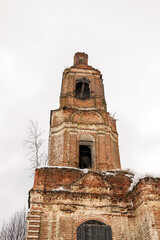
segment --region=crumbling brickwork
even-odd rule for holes
[[[139,240],[144,239],[149,240],[158,240],[160,236],[159,228],[160,224],[159,216],[160,210],[160,179],[151,178],[146,178],[142,180],[136,185],[132,191],[128,190],[131,183],[133,175],[124,171],[112,171],[94,172],[92,169],[87,171],[78,169],[70,168],[50,167],[52,168],[42,168],[36,170],[34,186],[30,193],[31,210],[28,216],[28,240],[33,238],[34,235],[36,239],[44,239],[66,240],[77,239],[77,229],[80,224],[91,219],[92,219],[101,221],[112,227],[112,238],[115,240]],[[36,227],[34,223],[35,218],[37,223]]]
[[[115,121],[109,116],[109,113],[101,111],[84,109],[83,110],[79,110],[71,108],[67,109],[62,109],[51,112],[50,142],[49,157],[49,165],[54,166],[58,165],[67,166],[78,167],[79,147],[79,142],[82,136],[89,136],[93,137],[94,144],[95,150],[95,154],[93,157],[93,162],[94,168],[98,170],[102,169],[104,170],[115,169],[120,168],[119,152],[118,145],[118,135],[116,129]]]
[[[97,70],[88,65],[88,56],[84,53],[76,53],[74,57],[74,65],[64,71],[63,75],[59,109],[51,111],[50,124],[49,149],[49,166],[36,169],[33,188],[29,191],[29,202],[30,208],[27,219],[27,231],[26,240],[31,240],[35,239],[44,240],[84,240],[88,239],[95,240],[156,240],[160,239],[160,178],[146,177],[140,180],[135,186],[131,188],[134,175],[128,171],[121,170],[119,155],[118,138],[116,127],[116,122],[106,110],[106,106],[101,73]]]
[[[74,65],[70,68],[66,69],[63,74],[62,85],[60,99],[60,109],[51,111],[50,124],[50,132],[49,165],[52,166],[60,165],[62,166],[79,167],[79,142],[84,136],[87,142],[87,135],[90,139],[92,136],[94,144],[92,152],[92,165],[94,170],[104,170],[117,169],[121,167],[120,165],[118,141],[118,136],[116,128],[116,122],[106,110],[106,106],[104,94],[102,76],[99,70],[93,68],[87,65],[88,61],[87,54],[81,53],[76,53],[74,59]],[[85,88],[87,84],[89,93],[85,99]],[[79,90],[76,86],[80,83],[81,84]],[[76,91],[78,92],[76,96]]]

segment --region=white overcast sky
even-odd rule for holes
[[[27,202],[28,190],[32,187],[33,179],[29,178],[28,163],[24,156],[22,145],[23,141],[26,137],[29,119],[37,120],[41,129],[45,131],[46,138],[48,139],[49,122],[50,110],[58,108],[61,83],[63,70],[73,64],[74,53],[78,51],[86,52],[89,56],[89,64],[100,70],[103,76],[107,106],[108,111],[116,114],[119,139],[120,153],[122,168],[129,168],[139,172],[160,173],[160,0],[83,0],[79,1],[73,0],[1,0],[0,5],[0,190],[0,224],[16,210],[22,209]]]

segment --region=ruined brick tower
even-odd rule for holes
[[[35,239],[46,240],[115,240],[126,239],[139,240],[143,239],[152,240],[158,240],[160,236],[160,205],[159,201],[160,189],[160,179],[149,177],[140,180],[138,184],[132,189],[131,186],[133,174],[129,172],[121,170],[119,155],[118,138],[116,127],[116,122],[107,111],[104,93],[102,76],[99,70],[95,69],[88,65],[88,56],[84,53],[76,53],[74,57],[74,65],[64,70],[60,98],[60,109],[51,111],[50,124],[49,149],[49,167],[43,167],[36,169],[33,189],[30,190],[30,209],[27,220],[27,240]]]
[[[63,166],[81,168],[90,168],[94,170],[104,170],[119,169],[120,165],[118,145],[118,138],[115,121],[106,110],[106,106],[104,94],[102,77],[100,71],[88,66],[88,56],[84,53],[76,53],[74,59],[74,66],[64,71],[63,75],[60,99],[60,109],[51,112],[50,131],[49,164],[51,166]],[[86,159],[87,162],[83,163],[83,159]],[[82,156],[86,154],[86,156]]]

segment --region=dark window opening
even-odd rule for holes
[[[79,64],[83,64],[83,58],[79,58]]]
[[[90,93],[89,84],[86,82],[81,81],[77,83],[76,86],[76,98],[85,99],[89,99],[90,97]]]
[[[79,145],[79,168],[83,169],[86,168],[92,168],[92,164],[91,153],[91,147],[86,145]]]
[[[78,227],[77,232],[77,240],[112,240],[112,234],[111,227],[101,222],[92,220],[90,221],[85,222]]]

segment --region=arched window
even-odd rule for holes
[[[90,97],[89,81],[87,79],[83,78],[84,79],[80,79],[76,81],[76,87],[75,94],[76,98],[83,99],[83,100],[91,98]]]
[[[91,147],[91,143],[87,142],[88,143],[84,142],[81,141],[79,145],[79,168],[83,169],[86,168],[92,168],[92,162]]]
[[[83,169],[86,168],[94,168],[95,166],[94,158],[95,152],[94,154],[95,150],[94,149],[95,145],[95,141],[94,137],[88,134],[85,134],[81,136],[79,142],[79,168]]]
[[[77,229],[77,240],[112,240],[112,234],[111,227],[107,225],[102,222],[93,220],[92,220],[82,223]]]

